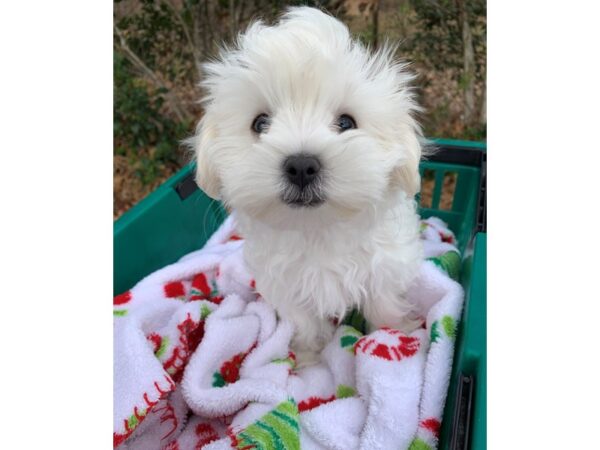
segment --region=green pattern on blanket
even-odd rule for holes
[[[288,364],[292,370],[296,365],[295,357],[291,354],[286,358],[277,358],[271,361],[272,363],[281,364]]]
[[[241,449],[248,448],[254,448],[260,450],[300,450],[299,429],[299,414],[297,406],[293,399],[290,400],[280,403],[276,408],[265,415],[238,434],[236,436],[235,448]]]
[[[155,351],[155,355],[158,359],[159,358],[164,355],[169,345],[169,338],[165,335],[160,341],[159,348]]]
[[[437,257],[431,257],[426,260],[433,262],[437,266],[441,268],[448,276],[457,281],[459,277],[460,273],[461,261],[460,254],[455,251],[449,251]]]
[[[212,312],[208,306],[204,304],[202,304],[201,307],[201,320],[203,320],[207,318],[211,313]]]
[[[350,353],[354,353],[354,345],[363,334],[361,332],[350,326],[344,325],[344,335],[340,339],[340,346],[345,349]]]
[[[412,442],[408,450],[433,450],[431,446],[430,446],[424,441],[418,438],[417,438],[412,441]]]
[[[442,327],[443,327],[446,334],[449,338],[454,339],[456,334],[456,325],[455,321],[451,316],[447,315],[443,317],[442,317],[441,321]]]
[[[336,393],[336,398],[340,399],[344,398],[347,398],[356,396],[356,391],[353,387],[341,384],[337,386]]]
[[[137,415],[135,414],[131,415],[127,420],[127,426],[130,431],[133,431],[139,424],[141,419],[146,416],[147,410],[148,409],[144,409],[140,411],[137,411]],[[139,417],[140,419],[137,418]]]
[[[212,386],[215,387],[222,387],[226,385],[226,383],[223,377],[220,373],[216,372],[213,375],[213,379]]]
[[[432,323],[430,331],[430,339],[431,343],[437,342],[442,335],[441,332],[443,332],[449,339],[454,340],[456,336],[457,322],[449,315],[444,315],[439,321],[437,320]]]
[[[430,334],[430,339],[431,343],[436,343],[440,336],[439,329],[439,323],[438,321],[434,321],[431,327]]]

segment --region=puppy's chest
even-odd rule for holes
[[[390,282],[382,284],[391,290],[395,290],[392,273],[385,270],[381,271],[379,266],[386,263],[375,259],[373,250],[361,247],[355,248],[351,251],[341,251],[335,252],[330,249],[307,249],[290,252],[286,256],[273,252],[253,252],[251,247],[246,247],[246,258],[256,278],[256,287],[268,302],[285,308],[286,305],[299,305],[320,315],[331,316],[342,316],[347,310],[360,305],[366,299],[377,294],[373,292],[374,286],[382,283],[374,283],[373,279],[382,275],[390,277]]]

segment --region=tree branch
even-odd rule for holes
[[[125,57],[154,84],[159,88],[165,89],[168,102],[174,113],[181,122],[185,122],[189,120],[191,115],[187,109],[181,105],[182,103],[173,91],[167,86],[162,77],[147,66],[143,61],[128,45],[122,31],[115,24],[113,28],[119,40],[120,49]]]
[[[200,55],[193,40],[188,27],[179,11],[175,5],[172,0],[166,0],[165,2],[173,13],[177,21],[180,25],[183,31],[186,38],[187,42],[196,64],[201,60]]]
[[[229,0],[229,4],[228,5],[229,7],[228,12],[229,16],[230,34],[230,38],[231,40],[235,39],[235,27],[236,29],[235,22],[235,0]]]
[[[464,86],[463,92],[465,105],[464,118],[466,125],[470,126],[473,124],[475,116],[475,60],[472,35],[468,14],[464,0],[459,0],[457,3],[459,16],[459,20],[462,30],[463,56],[463,70],[462,74]]]

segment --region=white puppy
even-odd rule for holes
[[[256,280],[256,290],[285,318],[297,326],[293,346],[301,363],[309,364],[333,333],[333,322],[358,307],[373,327],[389,326],[408,331],[415,326],[410,317],[411,306],[404,296],[422,261],[422,250],[418,235],[418,219],[413,198],[420,185],[418,166],[421,154],[420,130],[412,115],[417,108],[408,85],[412,78],[394,58],[394,48],[386,47],[372,54],[361,44],[352,40],[345,24],[316,9],[305,7],[290,9],[274,27],[255,22],[239,38],[234,48],[223,50],[218,60],[204,65],[205,112],[193,140],[197,159],[197,182],[204,191],[236,211],[240,231],[245,239],[244,257]]]

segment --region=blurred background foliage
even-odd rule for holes
[[[343,0],[319,1],[241,0],[114,0],[114,217],[119,216],[187,162],[189,158],[179,142],[190,135],[203,112],[196,101],[202,96],[197,84],[200,75],[198,63],[215,55],[219,44],[229,42],[254,18],[260,17],[271,22],[288,6],[302,4],[324,8],[347,24],[354,35],[375,48],[385,39],[402,41],[399,56],[412,62],[412,68],[419,76],[416,82],[421,103],[427,111],[420,117],[426,136],[482,140],[486,138],[486,0]]]

